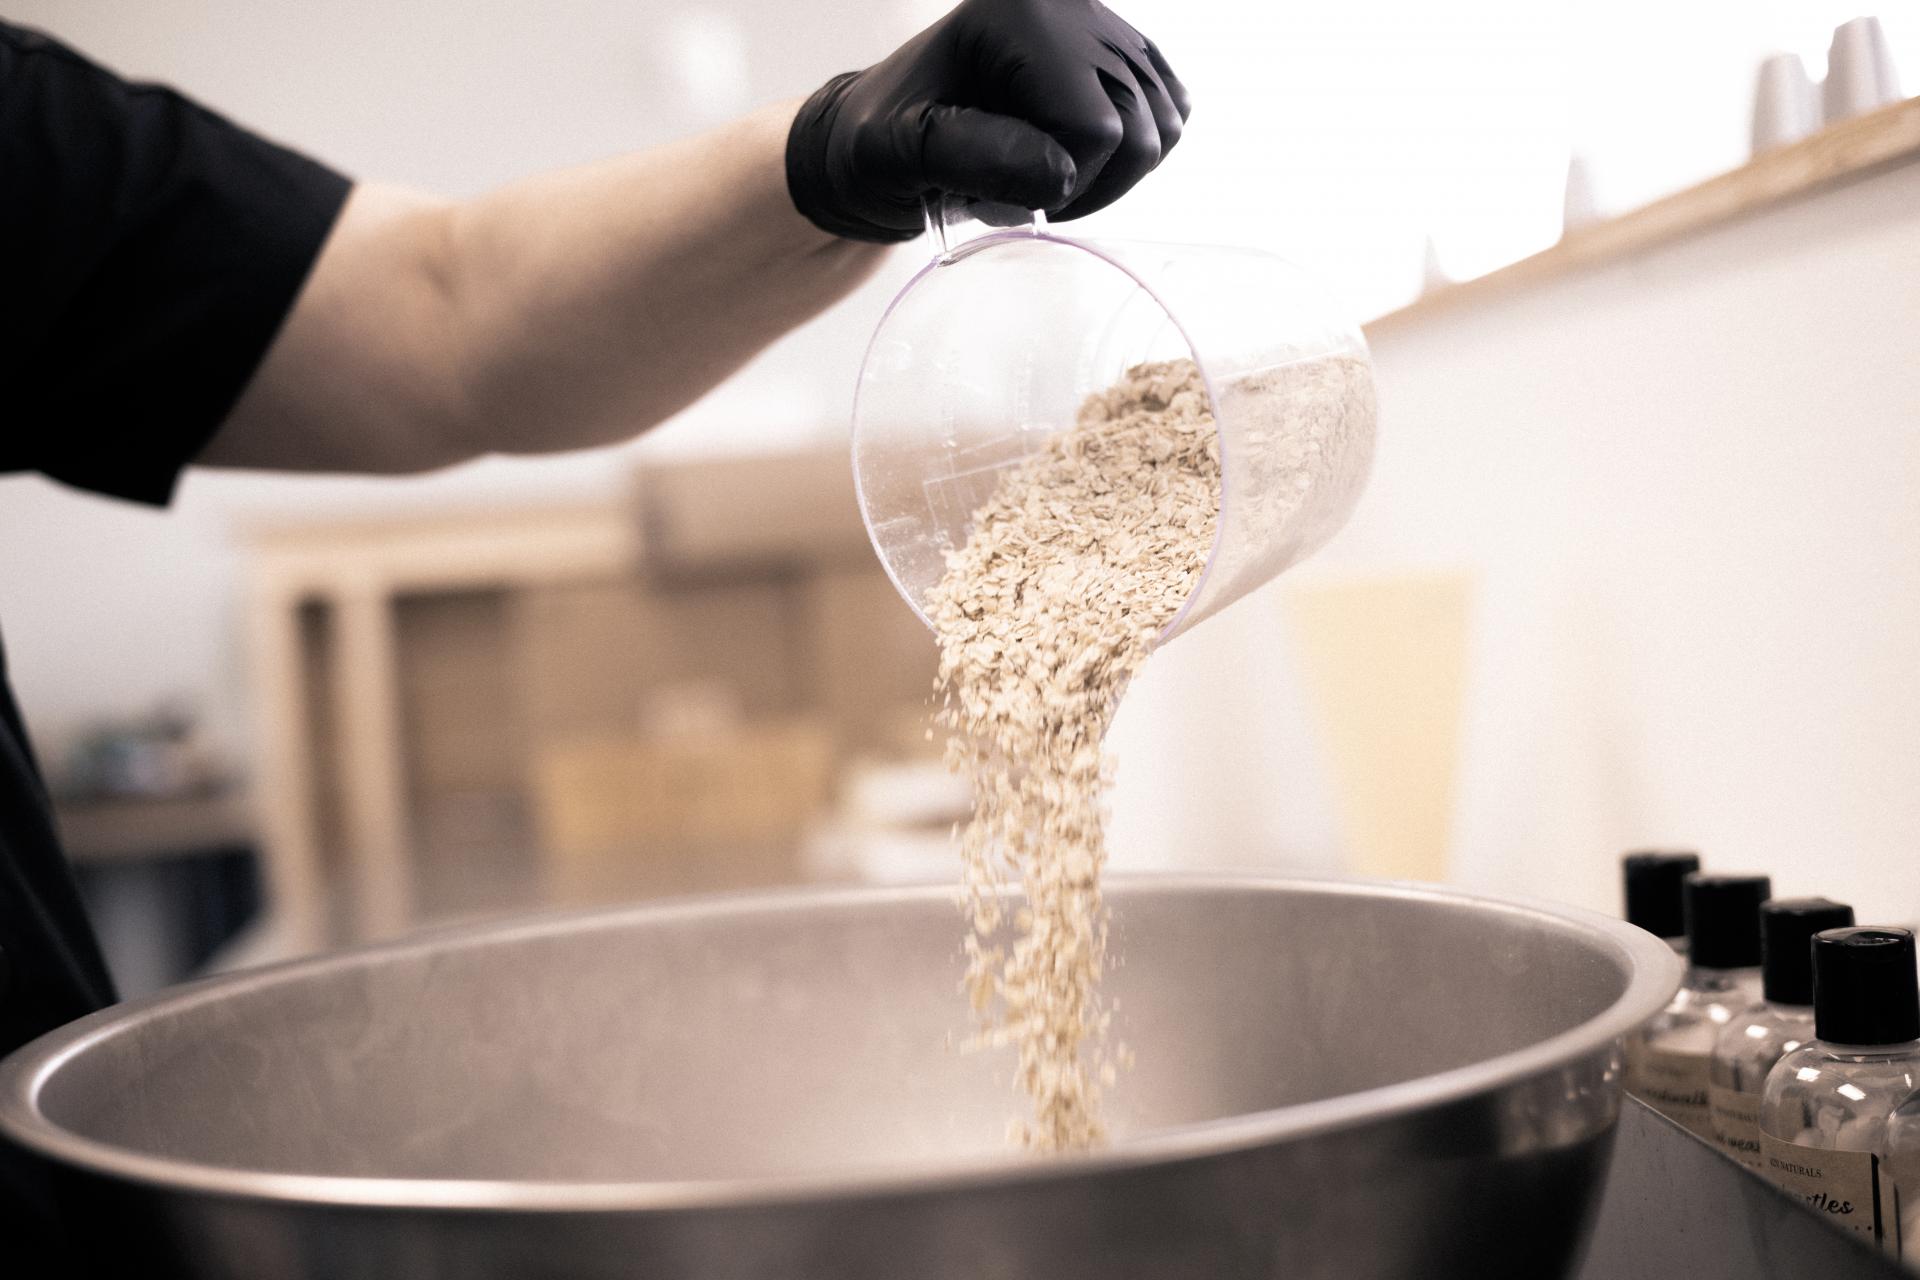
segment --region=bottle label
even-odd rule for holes
[[[1709,1083],[1709,1104],[1711,1123],[1715,1139],[1723,1151],[1749,1168],[1760,1170],[1763,1166],[1758,1119],[1762,1095]]]
[[[1629,1092],[1705,1141],[1714,1142],[1709,1103],[1709,1060],[1705,1054],[1664,1051],[1638,1040],[1627,1047],[1626,1087]]]
[[[1901,1232],[1894,1191],[1874,1153],[1816,1148],[1790,1143],[1763,1132],[1760,1139],[1764,1163],[1763,1172],[1777,1185],[1837,1225],[1876,1241],[1884,1251],[1899,1257]]]

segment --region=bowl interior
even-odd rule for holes
[[[227,1168],[289,1173],[436,1178],[626,1181],[751,1178],[954,1161],[1000,1151],[1015,1107],[1008,1051],[961,1052],[969,1028],[959,984],[961,919],[944,890],[788,896],[612,912],[461,931],[216,982],[129,1009],[43,1073],[37,1106],[51,1124],[118,1148]],[[1324,1099],[1449,1070],[1537,1043],[1602,1014],[1626,992],[1634,960],[1613,933],[1543,912],[1424,892],[1346,886],[1140,881],[1113,888],[1115,1033],[1136,1059],[1109,1094],[1116,1138]]]

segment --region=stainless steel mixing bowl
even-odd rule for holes
[[[964,1053],[957,913],[947,890],[802,891],[696,900],[469,928],[209,981],[98,1014],[29,1045],[0,1065],[0,1130],[47,1161],[81,1238],[132,1274],[227,1280],[1125,1280],[1262,1277],[1552,1277],[1572,1269],[1604,1169],[1619,1102],[1618,1039],[1664,1004],[1679,979],[1675,956],[1652,936],[1591,914],[1398,885],[1158,877],[1113,884],[1116,1029],[1138,1058],[1110,1094],[1116,1144],[1093,1156],[1033,1159],[1004,1149],[1003,1130],[1015,1107],[1004,1056]]]

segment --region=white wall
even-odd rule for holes
[[[1453,879],[1612,909],[1616,905],[1616,852],[1639,843],[1696,843],[1712,867],[1771,871],[1782,894],[1828,893],[1879,919],[1920,920],[1920,163],[1607,268],[1384,329],[1375,339],[1383,414],[1377,470],[1353,524],[1301,574],[1302,582],[1425,566],[1474,574],[1476,593],[1451,859]],[[1134,707],[1121,757],[1163,750],[1196,768],[1252,706],[1285,702],[1294,683],[1280,606],[1269,598],[1216,620],[1242,652],[1274,652],[1272,664],[1221,671],[1183,639],[1155,658],[1182,694]],[[1133,779],[1161,826],[1205,847],[1229,830],[1212,798],[1188,802],[1144,768]],[[1284,779],[1267,807],[1283,810],[1298,768],[1299,744],[1230,762],[1242,776]]]

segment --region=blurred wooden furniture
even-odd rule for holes
[[[918,752],[935,657],[931,638],[897,598],[866,543],[843,452],[657,465],[637,474],[634,502],[262,530],[251,542],[249,590],[258,753],[256,780],[278,954],[392,934],[422,922],[534,905],[763,884],[798,878],[800,832],[830,804],[834,776],[853,755]]]
[[[796,878],[793,835],[829,803],[834,761],[832,736],[818,720],[796,719],[649,740],[620,736],[564,742],[538,751],[532,783],[536,828],[544,855],[545,888],[558,901],[592,901],[602,897],[734,888]],[[635,844],[679,856],[634,859]]]
[[[400,931],[414,918],[395,606],[409,595],[484,590],[501,591],[627,572],[635,561],[635,531],[629,514],[616,506],[344,524],[318,524],[259,532],[249,546],[248,600],[256,737],[255,784],[278,947],[294,952]]]
[[[254,927],[261,899],[254,816],[240,792],[225,788],[172,795],[55,799],[54,815],[82,897],[100,936],[103,953],[123,998],[132,998],[197,975]]]
[[[233,789],[177,796],[121,797],[82,801],[56,799],[55,816],[64,850],[75,864],[121,863],[179,856],[182,852],[250,846],[256,837],[254,816],[242,795]]]

